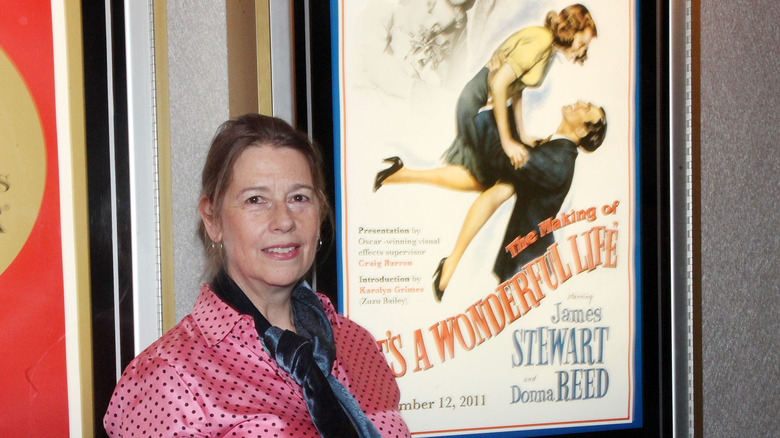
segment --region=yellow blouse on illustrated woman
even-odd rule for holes
[[[553,40],[552,33],[545,27],[532,26],[517,31],[504,41],[495,51],[486,65],[489,70],[488,80],[492,81],[493,77],[502,65],[509,64],[517,77],[508,90],[509,96],[527,87],[538,87],[544,80],[554,57],[552,48]]]

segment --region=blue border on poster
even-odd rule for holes
[[[641,138],[639,124],[639,116],[635,122],[634,142],[636,159],[635,186],[635,238],[634,242],[635,266],[635,350],[634,358],[635,368],[635,390],[634,419],[631,424],[635,427],[643,427],[643,372],[642,363],[643,351],[642,298],[643,294],[642,287],[642,279],[643,275],[642,268],[643,263],[641,247],[642,236],[640,223],[642,202],[641,193],[642,182],[639,170],[641,166]],[[642,76],[642,65],[639,61],[642,44],[642,34],[635,25],[635,60],[636,64],[635,77],[635,100],[634,111],[637,116],[642,115],[642,95],[639,81]],[[640,0],[634,0],[634,6],[636,13],[636,24],[641,22]]]
[[[636,159],[635,190],[634,252],[635,256],[635,320],[634,387],[633,422],[627,423],[592,426],[562,427],[551,429],[539,429],[524,431],[499,431],[483,433],[456,434],[446,435],[451,437],[501,438],[550,436],[568,434],[634,429],[643,427],[643,375],[642,360],[643,354],[642,329],[642,278],[641,225],[639,219],[641,215],[641,192],[640,163],[641,137],[638,116],[635,120],[634,146]],[[332,94],[334,157],[336,167],[334,171],[335,189],[335,215],[337,235],[343,229],[344,221],[343,215],[342,158],[341,145],[342,137],[341,126],[340,85],[339,4],[342,0],[330,0]],[[336,245],[337,261],[338,309],[340,313],[344,313],[345,291],[344,266],[344,251],[343,240],[339,238]],[[635,115],[641,115],[642,92],[638,82],[642,72],[639,60],[639,48],[642,47],[641,34],[635,26],[636,55],[635,84]],[[635,0],[636,22],[640,22],[640,0]]]
[[[335,168],[334,173],[335,213],[335,235],[339,236],[339,230],[343,230],[343,215],[342,182],[341,129],[340,87],[339,64],[339,0],[330,0],[331,40],[331,69],[332,79],[333,143]],[[336,239],[338,309],[339,313],[344,314],[345,293],[343,257],[344,253],[343,242],[340,237]]]

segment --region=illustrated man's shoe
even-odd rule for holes
[[[384,159],[383,162],[390,163],[392,164],[387,168],[378,172],[376,175],[373,190],[375,192],[380,188],[385,180],[403,167],[403,161],[397,156]]]
[[[444,289],[440,289],[440,282],[442,274],[443,265],[446,260],[446,257],[441,259],[435,272],[433,276],[433,287],[434,297],[437,302],[441,302],[444,293]]]

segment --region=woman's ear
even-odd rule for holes
[[[221,227],[219,219],[215,215],[213,206],[208,197],[204,193],[199,200],[198,209],[206,230],[211,240],[216,243],[221,242],[222,239],[221,234]]]

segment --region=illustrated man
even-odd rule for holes
[[[607,129],[607,121],[604,109],[582,101],[562,107],[562,120],[554,135],[546,142],[532,149],[525,164],[512,172],[511,182],[516,194],[516,199],[503,242],[494,266],[494,273],[501,282],[508,280],[521,270],[525,264],[542,255],[554,241],[552,232],[539,237],[539,223],[558,214],[562,204],[571,186],[576,160],[580,149],[586,152],[593,152],[603,143]],[[527,236],[532,230],[536,232],[537,239],[520,250],[519,245],[514,245],[513,251],[505,249],[521,236]],[[483,111],[478,117],[492,118],[492,114]],[[491,123],[487,120],[477,120],[483,123]]]

